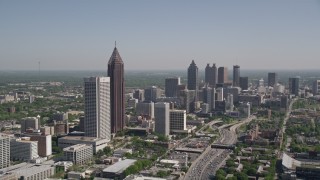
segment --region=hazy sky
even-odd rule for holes
[[[270,0],[266,1],[248,0],[207,1],[171,0],[134,0],[120,1],[96,0],[92,1],[72,0],[37,1],[29,0],[0,0],[0,70],[38,70],[38,61],[41,61],[41,69],[60,70],[98,70],[107,69],[107,62],[113,50],[115,40],[125,65],[125,69],[186,69],[193,58],[200,69],[204,69],[207,63],[215,63],[219,66],[227,66],[230,70],[234,64],[239,64],[242,69],[320,69],[320,1],[312,0]]]

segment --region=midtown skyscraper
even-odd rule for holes
[[[218,78],[217,72],[217,68],[215,64],[214,63],[212,67],[210,67],[209,63],[208,63],[205,69],[205,82],[208,83],[211,87],[215,87],[217,82],[217,76]]]
[[[240,85],[240,66],[238,65],[234,65],[233,68],[233,86],[235,87],[239,87]]]
[[[116,133],[122,131],[124,126],[124,116],[125,112],[124,97],[124,64],[120,55],[116,47],[115,47],[111,56],[108,63],[108,75],[110,78],[110,83],[111,115],[111,133]]]
[[[218,82],[219,84],[223,84],[228,82],[228,71],[227,67],[219,67],[218,70]]]
[[[165,81],[165,93],[166,97],[177,97],[178,95],[178,85],[180,85],[180,77],[174,77],[170,78],[166,78]]]
[[[195,63],[193,59],[188,69],[188,80],[187,89],[190,90],[197,90],[199,85],[198,74],[198,68]]]
[[[293,95],[299,96],[299,85],[300,87],[299,83],[300,79],[299,77],[295,77],[293,78],[289,78],[289,90],[290,94],[295,94]]]
[[[268,86],[273,87],[278,83],[278,77],[277,73],[273,73],[275,72],[271,73],[268,73]]]
[[[84,85],[85,111],[84,126],[85,136],[92,137],[111,139],[110,116],[110,77],[91,77],[84,79]]]

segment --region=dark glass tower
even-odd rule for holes
[[[277,73],[268,73],[268,86],[273,87],[278,83],[278,77]]]
[[[124,116],[125,112],[124,99],[124,64],[120,55],[116,47],[115,47],[111,56],[108,63],[108,75],[110,78],[110,95],[111,101],[110,99],[111,125],[111,133],[116,133],[123,130],[124,124]]]
[[[240,85],[240,66],[238,65],[234,65],[233,68],[233,86],[235,87],[239,87]]]
[[[215,63],[213,63],[212,68],[213,79],[212,80],[212,84],[209,85],[212,85],[213,88],[215,88],[218,81],[218,71]]]
[[[294,78],[289,78],[289,90],[290,94],[295,94],[293,95],[299,96],[299,82],[300,78],[296,77]]]
[[[217,72],[217,68],[214,63],[212,67],[210,67],[209,63],[208,63],[205,69],[205,81],[208,85],[209,84],[210,87],[215,87],[217,82],[217,76],[218,78]]]
[[[187,86],[188,90],[198,90],[199,81],[198,78],[198,68],[195,63],[193,59],[188,69],[188,82]]]

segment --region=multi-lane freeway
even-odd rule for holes
[[[190,179],[195,180],[210,179],[221,166],[225,161],[231,152],[231,150],[221,149],[213,149],[209,146],[192,164],[185,176],[182,178],[186,180]],[[251,117],[246,119],[246,120],[240,122],[232,125],[229,129],[221,129],[219,130],[220,134],[220,138],[216,140],[216,143],[228,144],[232,144],[236,143],[237,139],[236,129],[241,126],[241,125],[250,121],[254,118],[252,115]]]

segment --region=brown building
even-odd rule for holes
[[[229,81],[228,78],[228,71],[227,67],[219,67],[218,70],[218,83],[223,84],[228,82]]]
[[[111,110],[111,133],[116,133],[123,130],[124,124],[125,104],[124,99],[124,64],[120,55],[116,47],[115,47],[113,52],[109,60],[108,65],[108,75],[110,78],[110,96],[111,102],[110,106]]]
[[[57,135],[64,135],[69,133],[69,129],[68,122],[58,121],[56,122],[54,122],[54,133]]]
[[[44,157],[46,157],[52,154],[52,136],[50,135],[36,135],[28,134],[26,135],[31,138],[29,139],[32,141],[38,141],[38,152],[39,156]]]

